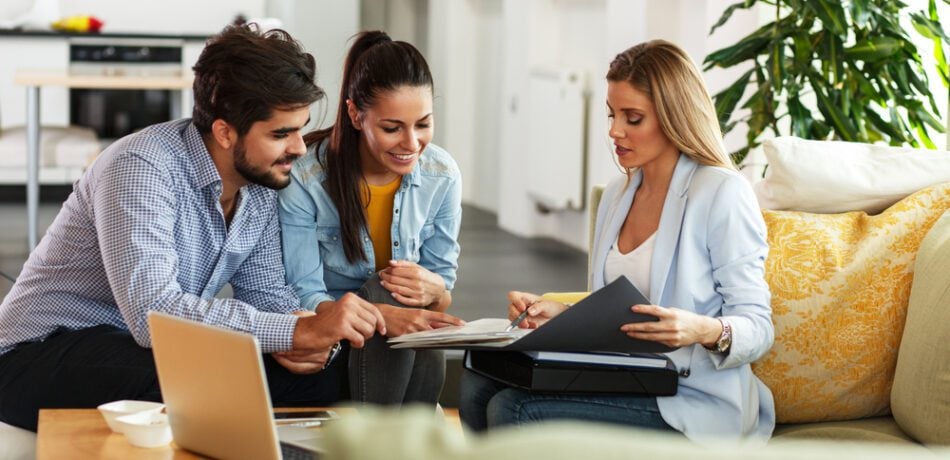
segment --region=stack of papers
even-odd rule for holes
[[[389,339],[388,343],[392,344],[392,348],[415,348],[436,347],[456,345],[476,345],[486,347],[504,347],[532,332],[532,329],[515,328],[510,331],[506,330],[511,323],[509,320],[500,318],[486,318],[469,322],[462,326],[452,326],[436,329],[412,333]]]

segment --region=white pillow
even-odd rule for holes
[[[763,148],[768,164],[764,180],[753,184],[761,209],[790,210],[817,213],[834,213],[861,211],[876,214],[914,192],[929,186],[950,181],[950,152],[907,148],[900,148],[852,142],[806,140],[794,137],[781,137],[764,141]]]

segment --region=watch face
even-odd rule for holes
[[[724,353],[728,351],[731,345],[731,326],[727,323],[723,323],[723,331],[722,335],[716,344],[717,352]]]
[[[731,336],[724,336],[717,344],[717,348],[720,353],[724,353],[730,349],[731,343]]]

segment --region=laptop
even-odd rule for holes
[[[253,336],[156,312],[149,312],[148,317],[157,372],[175,444],[180,447],[196,453],[216,458],[243,459],[319,458],[322,451],[319,431],[293,426],[277,426],[274,419],[259,343]]]

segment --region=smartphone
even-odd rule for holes
[[[337,413],[331,410],[311,410],[307,411],[283,412],[274,412],[274,420],[279,423],[319,422],[338,418]]]

